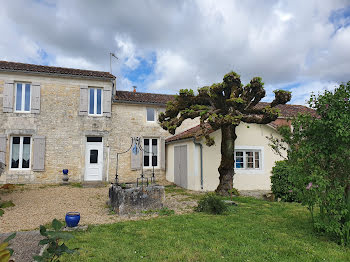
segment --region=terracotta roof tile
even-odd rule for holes
[[[123,102],[136,103],[153,104],[166,105],[167,102],[174,99],[174,95],[159,94],[149,93],[134,92],[126,91],[117,91],[115,96],[114,99],[115,102]]]
[[[0,61],[0,71],[23,72],[43,73],[46,74],[55,74],[73,76],[77,76],[95,78],[100,78],[115,79],[115,76],[107,72],[87,70],[68,68],[48,66],[20,63],[14,62]]]

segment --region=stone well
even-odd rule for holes
[[[163,202],[165,199],[165,193],[164,186],[155,185],[144,187],[139,187],[123,188],[118,185],[112,184],[109,190],[109,199],[108,204],[112,210],[113,210],[119,215],[124,215],[136,213],[143,211],[159,209],[163,207]]]

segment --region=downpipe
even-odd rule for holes
[[[203,145],[200,143],[196,142],[195,138],[193,138],[193,142],[194,144],[199,146],[200,148],[200,176],[201,188],[203,191]]]

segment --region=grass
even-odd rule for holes
[[[123,222],[112,224],[89,227],[88,231],[74,233],[75,237],[67,243],[70,248],[79,248],[79,254],[71,256],[64,256],[62,261],[200,261],[350,261],[350,249],[339,245],[327,238],[314,232],[307,210],[298,204],[288,203],[267,202],[250,198],[236,197],[235,201],[239,206],[230,206],[227,215],[211,215],[200,213],[166,216],[147,220]]]

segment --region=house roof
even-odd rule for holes
[[[174,99],[174,95],[159,94],[149,93],[134,92],[126,91],[116,91],[116,95],[114,97],[114,101],[117,102],[132,103],[153,104],[162,105],[166,105],[167,102],[172,100]]]
[[[281,111],[281,117],[291,117],[299,115],[297,114],[299,113],[304,114],[309,113],[314,116],[316,116],[316,112],[312,109],[305,106],[299,105],[279,105],[277,106]],[[196,126],[188,129],[180,133],[170,137],[166,139],[167,143],[191,138],[198,137],[202,136],[202,131],[199,124]],[[276,128],[279,126],[286,125],[290,124],[288,120],[280,118],[268,124],[270,126],[274,128]],[[268,103],[261,102],[255,107],[261,108],[267,105]],[[213,130],[210,130],[209,133],[213,132]]]
[[[174,100],[174,95],[161,94],[151,93],[133,92],[129,91],[116,91],[116,95],[114,97],[114,102],[138,103],[151,104],[165,105],[169,101]],[[285,105],[280,105],[276,106],[280,111],[282,117],[290,117],[295,116],[299,113],[309,113],[312,115],[317,116],[314,110],[305,106],[301,105],[293,105],[287,104]],[[255,108],[263,108],[269,104],[265,102],[260,102]]]
[[[69,68],[46,66],[31,64],[4,61],[0,61],[0,71],[11,72],[39,73],[44,74],[52,74],[68,76],[95,78],[106,79],[115,79],[116,77],[108,72],[99,71],[85,70]]]

